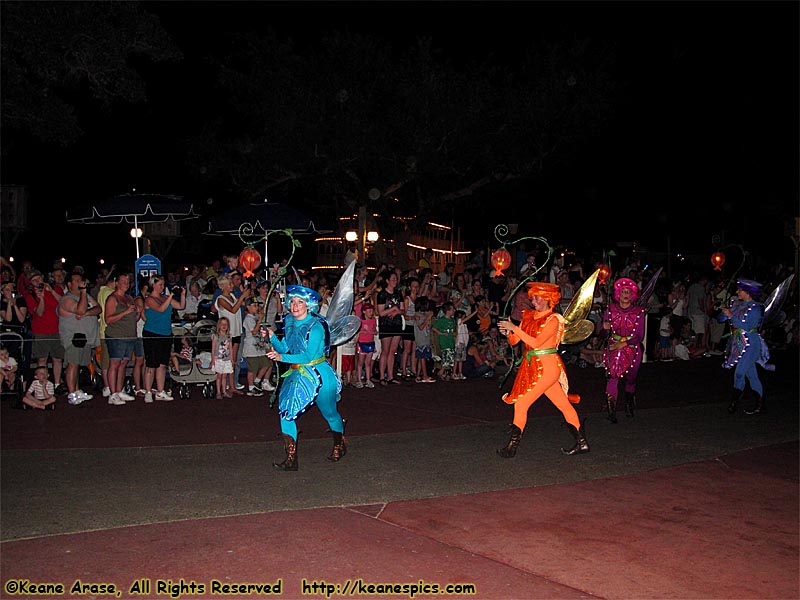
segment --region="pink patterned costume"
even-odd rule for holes
[[[629,301],[620,302],[619,292],[623,289],[631,289],[631,300],[635,300],[638,295],[638,288],[632,280],[621,277],[614,285],[614,302],[610,303],[604,314],[603,322],[610,324],[610,328],[603,328],[600,333],[609,339],[604,351],[603,360],[607,374],[606,395],[610,421],[616,422],[616,404],[619,393],[619,384],[621,379],[625,380],[624,388],[626,396],[626,413],[632,417],[635,403],[634,396],[642,357],[645,322],[647,307],[634,304]]]

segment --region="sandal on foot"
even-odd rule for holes
[[[386,380],[384,379],[380,379],[379,383],[381,384],[379,385],[386,387],[388,385]]]
[[[402,383],[398,380],[393,378],[388,380],[388,383],[400,385]]]

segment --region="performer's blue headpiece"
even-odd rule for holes
[[[284,304],[285,308],[289,311],[291,299],[295,297],[299,298],[305,302],[310,313],[317,313],[319,309],[319,304],[321,297],[319,293],[312,289],[299,285],[289,285],[287,288],[287,292]]]
[[[748,279],[738,279],[737,282],[737,287],[748,293],[751,297],[756,298],[760,296],[762,291],[762,284],[756,281]]]

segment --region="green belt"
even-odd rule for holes
[[[302,375],[306,376],[311,377],[308,373],[304,367],[308,367],[316,365],[326,361],[326,358],[323,356],[308,363],[300,364],[292,364],[291,367],[292,370],[300,370]],[[292,371],[287,369],[280,377],[284,378],[290,375]]]
[[[533,357],[538,356],[542,356],[557,353],[558,348],[554,347],[553,348],[539,349],[532,349],[528,351],[525,356],[529,364],[532,358]]]
[[[617,342],[621,341],[625,341],[625,342],[629,341],[632,337],[633,336],[621,336],[616,334],[612,334],[612,338]]]

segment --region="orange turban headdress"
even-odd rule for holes
[[[549,302],[551,308],[556,306],[558,304],[561,297],[560,289],[557,284],[542,282],[531,282],[527,284],[528,290],[528,297],[532,299],[535,296],[541,297]]]

